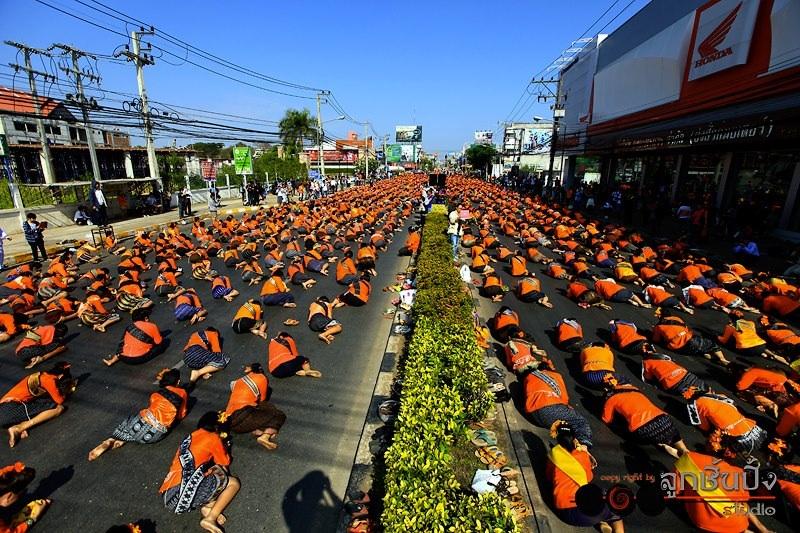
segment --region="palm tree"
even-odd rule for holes
[[[293,155],[298,153],[302,148],[304,139],[312,139],[316,137],[316,129],[314,125],[315,119],[311,115],[308,109],[299,110],[293,109],[287,109],[286,113],[279,123],[280,136],[289,153]]]

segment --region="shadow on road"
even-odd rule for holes
[[[289,531],[293,533],[304,533],[310,531],[335,531],[342,503],[341,499],[332,491],[329,478],[321,471],[315,469],[289,488],[284,496],[282,507],[283,515]]]
[[[44,499],[51,498],[55,492],[70,481],[74,475],[74,466],[71,465],[60,469],[51,471],[48,475],[40,479],[36,489],[31,493],[32,499]]]

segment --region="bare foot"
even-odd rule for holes
[[[301,370],[296,373],[296,375],[306,377],[310,377],[319,378],[323,377],[321,372],[317,370],[310,369],[308,370]]]
[[[212,502],[203,506],[200,510],[201,514],[204,518],[210,513],[213,506]],[[224,514],[219,514],[216,520],[216,523],[221,526],[225,524],[227,520]]]
[[[96,447],[89,453],[88,458],[89,461],[94,461],[100,456],[107,451],[111,444],[110,440],[106,440]]]
[[[265,434],[257,439],[257,442],[269,450],[274,450],[278,448],[278,444],[272,441],[270,434]]]
[[[9,447],[12,448],[17,444],[18,440],[24,439],[28,437],[28,431],[20,431],[15,429],[12,427],[8,429],[9,437]]]
[[[223,532],[212,519],[204,518],[200,521],[200,527],[204,530],[214,533],[223,533]]]
[[[292,302],[282,305],[284,306],[282,307],[289,308],[294,308],[296,307],[296,303]]]
[[[29,364],[24,367],[25,369],[29,369],[33,367],[38,364],[41,360],[41,357],[35,357],[30,360]]]

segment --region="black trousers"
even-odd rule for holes
[[[97,216],[98,220],[98,225],[106,225],[108,221],[107,206],[103,205],[98,205],[97,208],[98,212]]]
[[[31,249],[34,261],[39,261],[39,252],[41,252],[41,259],[46,261],[47,255],[46,250],[44,244],[43,238],[39,238],[33,242],[28,242]]]

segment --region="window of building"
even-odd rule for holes
[[[87,142],[86,131],[82,128],[70,127],[69,131],[70,133],[70,138],[72,142]]]
[[[750,225],[759,230],[771,229],[777,226],[786,205],[789,189],[798,159],[795,154],[762,152],[745,152],[742,156],[741,164],[735,179],[731,206],[735,211],[735,216],[740,226]]]
[[[20,131],[32,133],[37,133],[37,128],[35,123],[24,122],[22,121],[13,121],[13,123],[15,130]]]
[[[61,135],[61,128],[58,126],[45,125],[45,133],[52,135]]]

